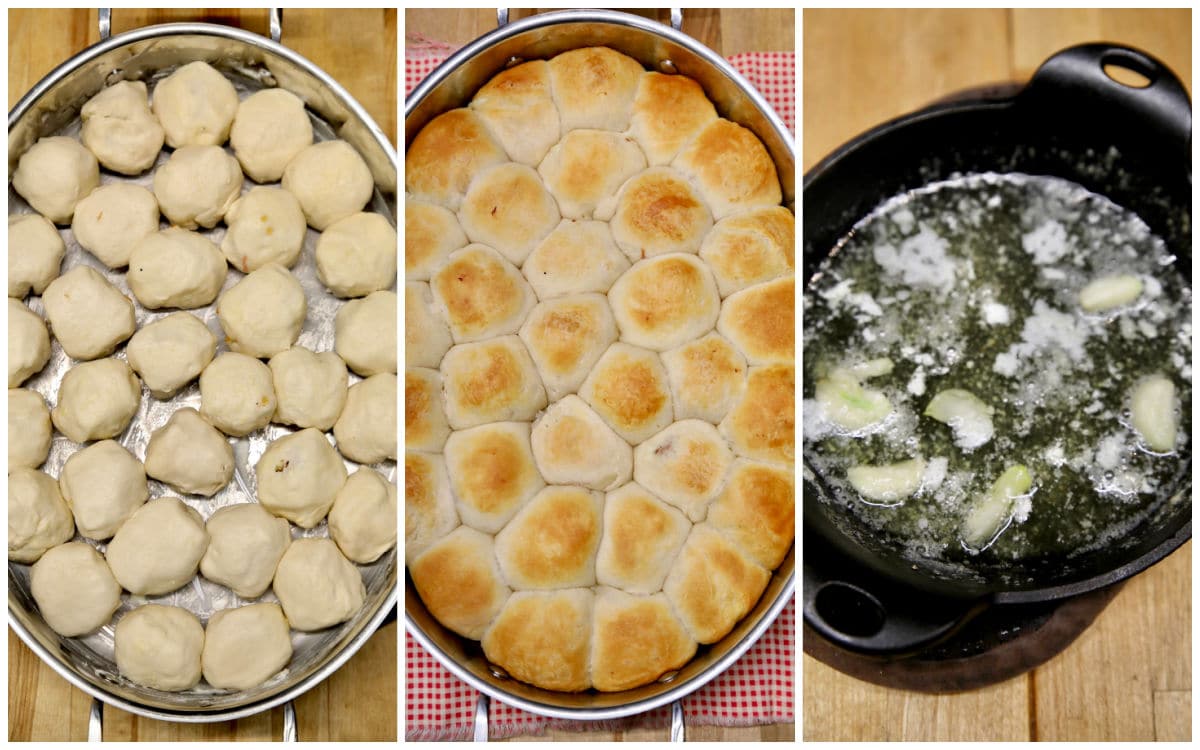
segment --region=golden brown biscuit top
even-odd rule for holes
[[[405,189],[412,197],[442,205],[451,210],[456,210],[476,174],[488,166],[507,161],[506,151],[495,140],[479,117],[468,109],[460,108],[443,113],[426,125],[415,137],[405,156]]]

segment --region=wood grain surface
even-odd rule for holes
[[[795,11],[788,9],[750,9],[724,10],[687,8],[683,14],[683,31],[726,57],[742,52],[761,51],[795,51]],[[421,42],[438,41],[458,47],[496,28],[496,11],[492,9],[463,10],[405,9],[405,41]],[[781,724],[746,728],[688,727],[688,741],[792,741],[795,737],[795,725]],[[657,741],[668,739],[668,727],[625,732],[549,732],[543,735],[512,738],[519,741]],[[670,14],[664,10],[633,11],[668,24]],[[544,9],[510,9],[510,21],[526,17]]]
[[[282,43],[312,61],[345,87],[366,109],[395,145],[397,115],[396,12],[388,9],[322,11],[291,8],[284,13]],[[303,740],[389,740],[397,738],[397,627],[394,623],[379,630],[347,664],[295,702],[299,737]],[[9,740],[86,740],[91,698],[65,681],[35,655],[9,630]],[[8,98],[10,107],[48,72],[98,39],[97,10],[11,9],[9,13]],[[282,709],[235,722],[194,726],[155,721],[107,708],[104,723],[104,740],[269,740],[282,738]],[[169,21],[206,21],[236,26],[265,35],[269,30],[266,10],[208,9],[186,10],[118,9],[113,10],[113,33]]]
[[[803,737],[808,740],[1189,740],[1191,735],[1191,543],[1132,580],[1093,624],[1067,651],[1030,673],[984,690],[964,694],[936,696],[887,689],[851,679],[806,656],[803,665]],[[994,82],[1027,80],[1043,60],[1062,48],[1085,41],[1122,42],[1142,49],[1164,61],[1191,88],[1190,10],[925,10],[806,10],[803,16],[803,163],[807,169],[832,150],[868,128],[961,89]]]

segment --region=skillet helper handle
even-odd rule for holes
[[[821,524],[821,517],[805,516],[802,604],[805,624],[835,646],[844,650],[881,657],[898,657],[916,653],[947,638],[988,605],[987,598],[960,598],[924,591],[903,580],[902,575],[884,575],[833,542],[813,527]]]
[[[682,24],[683,12],[682,8],[670,8],[670,26],[679,32],[682,28]],[[509,8],[497,8],[497,28],[507,25],[509,21]]]
[[[282,34],[282,18],[283,12],[281,8],[269,8],[269,35],[273,42],[280,42]],[[98,8],[98,29],[101,42],[111,37],[111,8]]]
[[[1190,153],[1191,107],[1188,93],[1178,78],[1163,62],[1140,50],[1110,43],[1089,43],[1068,48],[1049,58],[1035,73],[1029,85],[1029,93],[1082,123],[1091,122],[1096,117],[1107,119],[1122,115],[1132,127],[1140,129],[1146,139],[1164,139],[1171,148]],[[1147,78],[1147,85],[1140,87],[1118,82],[1104,70],[1110,66],[1131,71]]]

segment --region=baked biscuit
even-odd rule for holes
[[[404,405],[405,411],[405,448],[421,451],[441,452],[450,432],[443,403],[442,378],[439,370],[420,367],[406,368]]]
[[[632,448],[616,433],[577,395],[568,395],[548,408],[534,424],[531,439],[534,456],[542,476],[551,484],[578,484],[597,490],[612,490],[627,482],[632,475]]]
[[[558,591],[532,591],[514,592],[482,640],[482,646],[489,661],[505,669],[511,677],[528,682],[538,683],[546,689],[570,692],[586,690],[591,684],[589,677],[589,657],[592,622],[593,593],[585,587]]]
[[[430,284],[437,312],[447,321],[455,342],[460,344],[484,340],[500,335],[515,333],[536,302],[531,289],[518,269],[493,249],[484,245],[474,244],[450,255],[445,263],[433,273]]]
[[[790,276],[749,287],[726,298],[717,323],[717,330],[731,341],[745,356],[750,365],[783,364],[795,362],[795,278]]]
[[[533,310],[518,334],[526,345],[546,387],[548,399],[552,402],[578,390],[592,367],[618,336],[615,322],[605,297],[600,294],[580,294],[541,302]]]
[[[496,555],[507,583],[515,590],[572,588],[595,585],[595,562],[602,529],[602,494],[578,487],[546,487],[532,498],[495,537]]]
[[[510,335],[483,342],[458,345],[449,350],[443,360],[441,368],[448,421],[453,429],[462,429],[490,422],[516,420],[521,421],[530,420],[547,404],[545,390],[530,356],[518,337]]]
[[[795,369],[793,365],[771,365],[750,368],[746,388],[742,397],[719,426],[720,433],[729,440],[736,455],[767,462],[790,465],[794,463],[795,417]]]
[[[439,204],[453,211],[457,211],[474,176],[487,167],[504,162],[508,159],[503,148],[492,136],[481,118],[474,112],[464,107],[443,113],[428,123],[414,138],[405,155],[405,185],[407,198]]]
[[[434,543],[448,534],[460,525],[442,455],[410,451],[406,451],[404,469],[405,493],[405,558],[408,565]]]
[[[693,419],[676,422],[644,442],[634,450],[634,480],[662,499],[681,510],[694,522],[702,520],[705,516],[709,502],[717,495],[725,481],[733,456],[725,442],[713,425],[707,422]]]
[[[712,213],[683,175],[668,167],[653,167],[628,180],[620,189],[614,207],[611,201],[595,211],[598,219],[610,219],[614,241],[632,262],[670,253],[696,253],[713,224]]]
[[[557,297],[590,292],[607,293],[615,282],[631,265],[616,246],[607,223],[596,221],[579,221],[567,219],[560,223],[529,255],[522,267],[522,272],[539,299],[543,301]]]
[[[720,422],[740,397],[744,389],[747,375],[746,358],[726,339],[714,331],[705,336],[663,353],[662,359],[668,373],[676,419],[699,418],[715,424]]]
[[[683,146],[701,129],[717,118],[715,109],[698,83],[692,79],[681,75],[668,75],[651,71],[644,73],[639,82],[634,99],[629,133],[640,145],[651,165],[668,164]]]
[[[707,522],[721,532],[764,568],[774,569],[782,562],[794,539],[795,489],[791,470],[739,458],[734,464],[724,490],[708,510]]]
[[[494,533],[502,529],[545,484],[535,465],[530,445],[530,424],[526,422],[499,422],[457,431],[445,443],[445,463],[456,501],[456,508],[463,523],[486,533]]]
[[[608,295],[623,342],[657,351],[669,350],[712,330],[720,311],[720,298],[710,271],[697,256],[689,254],[670,254],[638,262],[614,284]]]
[[[673,418],[672,405],[666,371],[657,353],[619,342],[609,347],[589,373],[579,390],[579,395],[615,432],[632,445],[637,445],[670,424]]]
[[[534,60],[504,70],[492,77],[474,96],[469,106],[483,121],[498,142],[504,147],[512,161],[536,167],[560,136],[559,115],[551,93],[549,66],[544,60]]]
[[[480,640],[512,592],[501,578],[492,537],[465,526],[460,526],[448,535],[437,541],[409,563],[409,571],[417,591],[428,609],[440,623],[462,636],[476,640]]]
[[[684,147],[673,161],[672,166],[691,177],[717,219],[721,219],[737,211],[750,208],[780,205],[782,194],[775,165],[763,144],[750,130],[720,117],[702,130]]]
[[[618,588],[633,594],[651,594],[660,591],[670,567],[691,529],[691,522],[678,510],[669,506],[637,483],[631,482],[605,496],[603,532],[596,562],[597,583]]]
[[[447,323],[434,309],[434,301],[429,284],[422,282],[408,282],[405,286],[405,344],[406,366],[437,367],[445,354],[454,343]]]
[[[568,133],[549,152],[537,169],[555,200],[564,218],[590,219],[598,205],[615,194],[626,180],[646,168],[646,157],[631,137],[618,133],[596,130],[575,130]]]
[[[583,127],[620,132],[628,127],[633,99],[644,70],[641,64],[620,52],[604,47],[590,47],[567,51],[557,55],[549,61],[553,95],[559,109],[563,133]]]
[[[773,206],[769,208],[754,209],[722,219],[704,239],[698,255],[710,265],[722,298],[752,285],[794,272],[795,220],[791,212],[781,206]]]
[[[699,524],[693,528],[664,584],[664,591],[692,638],[703,644],[713,643],[723,637],[747,614],[764,590],[770,576],[768,572],[709,525]]]
[[[479,173],[471,182],[458,214],[459,221],[466,234],[473,242],[485,244],[496,249],[510,262],[519,266],[539,242],[559,224],[560,216],[556,202],[546,189],[536,171],[527,165],[508,163],[487,168]]]
[[[649,596],[636,596],[605,587],[598,590],[595,600],[591,653],[591,679],[594,689],[605,692],[621,691],[649,683],[686,664],[695,655],[697,644],[674,613],[666,597],[660,593]]]
[[[405,267],[406,281],[428,281],[436,268],[444,263],[449,254],[466,246],[469,242],[454,213],[439,205],[408,199],[405,203]]]

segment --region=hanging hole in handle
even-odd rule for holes
[[[1100,61],[1103,72],[1113,81],[1128,87],[1139,89],[1146,88],[1153,84],[1156,72],[1148,62],[1135,55],[1127,54],[1122,51],[1115,51],[1104,54]]]
[[[885,610],[878,600],[867,592],[855,586],[840,582],[832,582],[824,585],[816,593],[814,603],[817,614],[831,627],[847,635],[858,637],[867,637],[877,634],[883,627],[885,620]]]

